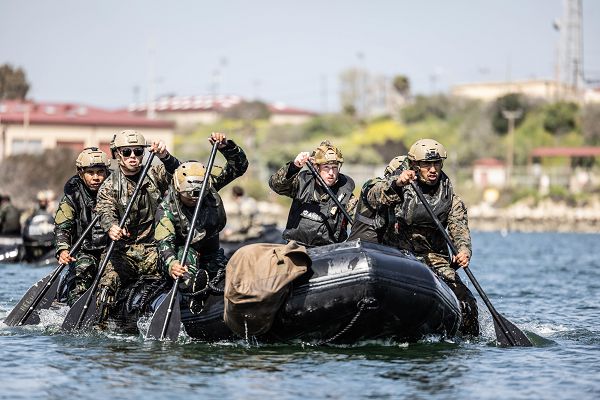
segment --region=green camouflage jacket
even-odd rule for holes
[[[130,235],[119,241],[120,244],[154,244],[154,217],[160,200],[167,191],[174,172],[181,163],[174,156],[170,155],[159,164],[150,168],[138,195],[133,204],[125,225]],[[96,211],[100,216],[100,226],[107,233],[112,225],[118,225],[123,215],[130,197],[133,193],[141,172],[131,177],[125,176],[118,167],[104,182],[98,191]]]
[[[212,177],[211,186],[207,192],[201,206],[195,226],[195,234],[190,245],[199,253],[203,254],[216,251],[219,247],[219,233],[226,224],[226,218],[222,201],[217,191],[238,177],[243,175],[248,167],[248,162],[244,151],[232,141],[228,141],[228,146],[219,150],[227,160],[227,164],[218,175]],[[168,195],[163,198],[156,214],[156,228],[154,234],[160,258],[165,272],[168,272],[168,268],[177,258],[177,253],[184,245],[190,228],[189,223],[192,218],[194,210],[183,205],[171,185]]]
[[[424,222],[410,224],[402,223],[402,212],[406,213],[405,200],[411,197],[409,192],[413,190],[411,186],[397,187],[395,183],[397,176],[393,175],[386,179],[376,183],[368,193],[367,200],[372,207],[383,205],[392,208],[397,220],[390,222],[396,225],[392,228],[396,233],[399,248],[408,250],[419,256],[425,256],[433,253],[448,257],[448,248],[443,236],[437,229],[430,217],[421,212],[420,220]],[[466,206],[462,200],[452,189],[448,179],[446,185],[438,184],[431,193],[424,192],[426,198],[431,199],[441,195],[440,191],[445,190],[449,197],[448,201],[449,205],[447,215],[441,222],[447,229],[449,235],[458,251],[463,252],[471,256],[471,240]],[[408,207],[409,213],[416,207]],[[419,220],[413,216],[409,216],[409,220],[413,218]]]

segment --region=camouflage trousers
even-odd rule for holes
[[[101,252],[87,252],[79,251],[76,256],[76,261],[69,264],[68,270],[65,279],[65,286],[67,291],[66,298],[67,304],[70,306],[90,287],[97,273]]]
[[[478,336],[480,332],[478,317],[478,308],[476,299],[472,293],[462,281],[457,273],[451,266],[447,258],[439,254],[430,253],[424,256],[417,257],[426,263],[450,288],[456,296],[460,304],[462,316],[462,322],[459,330],[464,334]]]
[[[119,289],[123,288],[136,281],[142,276],[151,275],[161,275],[158,266],[158,253],[155,244],[136,244],[132,245],[127,245],[121,248],[115,248],[111,255],[110,260],[106,266],[100,281],[101,288],[108,288],[115,296]]]

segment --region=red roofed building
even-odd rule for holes
[[[156,118],[175,122],[178,128],[192,126],[200,124],[213,124],[219,121],[227,110],[237,105],[247,101],[240,96],[232,95],[218,95],[214,96],[173,96],[163,97],[151,103],[132,104],[127,110],[137,115],[155,114]],[[286,106],[280,103],[266,105],[271,113],[270,122],[277,125],[288,124],[300,124],[305,122],[316,115],[316,113]]]
[[[86,147],[95,146],[100,148],[109,154],[109,143],[115,133],[124,129],[135,129],[144,135],[147,140],[160,139],[166,143],[168,149],[173,149],[174,123],[166,121],[154,120],[134,115],[126,111],[114,111],[72,103],[60,103],[4,100],[0,102],[0,158],[14,154],[27,153],[40,153],[46,149],[58,147],[66,147],[79,151]]]
[[[500,188],[505,186],[506,182],[506,166],[502,161],[492,158],[483,158],[475,161],[473,165],[473,180],[476,186],[484,188],[491,187],[495,187]]]

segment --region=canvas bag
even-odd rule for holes
[[[284,244],[259,243],[247,245],[237,250],[228,262],[226,269],[224,300],[224,320],[228,327],[236,334],[243,337],[250,335],[254,336],[266,333],[271,327],[275,316],[291,289],[290,284],[293,280],[305,273],[310,266],[312,262],[306,251],[305,247],[294,241]]]

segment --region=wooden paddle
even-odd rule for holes
[[[351,225],[353,224],[353,219],[349,214],[346,209],[332,191],[329,186],[328,186],[310,161],[307,161],[306,164],[310,171],[323,187],[328,194],[333,200],[344,215],[348,220]]]
[[[519,346],[526,347],[533,346],[531,342],[523,332],[513,324],[496,311],[494,307],[481,287],[469,268],[464,268],[465,272],[475,287],[477,291],[489,310],[493,318],[497,342],[502,346]],[[453,255],[459,254],[446,230],[435,215],[429,204],[425,198],[421,190],[415,182],[411,180],[411,185],[430,216],[443,236]]]
[[[92,285],[72,306],[66,316],[61,327],[63,331],[69,331],[76,330],[89,325],[98,318],[97,297],[97,289],[105,268],[109,260],[115,245],[116,241],[112,240],[106,253],[98,269],[98,271]],[[119,227],[123,228],[130,213],[133,204],[140,190],[144,180],[151,166],[155,153],[150,153],[147,161],[142,171],[133,193],[130,198],[124,213],[120,220]]]
[[[146,335],[146,339],[157,339],[162,340],[166,338],[172,341],[176,341],[179,335],[181,322],[181,317],[178,290],[179,277],[174,282],[173,287],[158,306],[153,315]],[[207,166],[205,175],[190,224],[190,230],[187,235],[181,260],[181,266],[185,265],[188,252],[195,229],[195,225],[208,184],[216,155],[217,149],[219,142],[215,141],[213,145]]]
[[[4,323],[9,326],[15,326],[33,324],[39,323],[38,310],[49,308],[56,297],[59,282],[58,278],[64,268],[67,264],[60,264],[53,272],[42,279],[30,288],[6,318]],[[99,219],[97,214],[68,252],[73,256],[79,249],[87,235]]]

